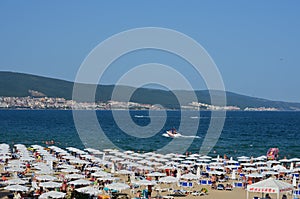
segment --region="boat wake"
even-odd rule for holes
[[[198,136],[190,136],[180,135],[176,137],[172,137],[170,136],[166,133],[162,134],[162,136],[170,138],[194,138],[199,139],[202,137]]]

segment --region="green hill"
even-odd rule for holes
[[[0,72],[0,96],[7,96],[22,97],[31,95],[30,90],[35,91],[49,97],[61,97],[67,99],[72,99],[73,82],[27,74],[11,72]],[[144,88],[134,89],[136,88],[125,86],[121,86],[122,91],[126,92],[134,90],[135,91],[131,98],[131,101],[139,103],[152,104],[160,104],[168,108],[179,108],[179,103],[173,92],[164,90]],[[227,105],[236,106],[241,108],[250,107],[272,107],[284,110],[300,110],[300,103],[293,103],[274,101],[258,98],[251,97],[230,92],[226,92],[227,98]],[[96,100],[104,102],[110,100],[114,85],[97,85]],[[210,104],[210,96],[207,90],[196,91],[199,102]],[[183,98],[183,105],[186,105],[192,101],[188,98],[190,91],[176,91],[177,94]],[[218,95],[220,91],[213,91],[212,95]],[[124,101],[123,97],[119,95],[118,101]],[[88,89],[92,85],[81,85]]]

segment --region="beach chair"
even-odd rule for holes
[[[207,185],[212,185],[212,181],[210,180],[208,180],[207,183]]]
[[[294,190],[293,193],[294,196],[299,196],[300,194],[300,190],[298,189],[296,190]]]
[[[234,182],[234,187],[241,188],[243,188],[243,183],[241,182]]]
[[[226,187],[222,184],[218,184],[217,186],[217,190],[224,190],[225,188]]]
[[[181,181],[180,186],[184,187],[188,187],[188,182],[182,182]]]
[[[203,185],[207,185],[207,180],[200,180],[200,184]]]

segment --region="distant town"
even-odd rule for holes
[[[0,97],[0,109],[29,109],[33,110],[44,109],[52,109],[69,110],[73,109],[78,110],[106,110],[117,109],[124,110],[128,109],[143,110],[151,109],[152,110],[161,110],[165,108],[157,105],[134,103],[136,102],[123,102],[113,101],[90,103],[92,102],[77,102],[73,100],[67,100],[63,98],[41,97],[35,97],[29,96],[27,97]],[[203,103],[196,102],[192,102],[185,106],[182,106],[181,109],[188,110],[215,110],[238,111],[279,111],[276,108],[264,107],[255,108],[251,107],[246,107],[244,110],[236,106],[219,106],[211,105]]]

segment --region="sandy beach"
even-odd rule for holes
[[[172,199],[177,197],[190,199],[199,197],[210,199],[239,199],[247,197],[247,185],[250,198],[263,196],[261,192],[270,193],[272,198],[277,198],[276,189],[280,190],[280,199],[284,193],[289,199],[293,197],[292,190],[298,187],[299,171],[299,159],[266,160],[265,156],[255,157],[240,157],[236,160],[219,156],[215,157],[203,156],[196,154],[183,155],[177,154],[137,153],[130,151],[123,152],[111,149],[101,151],[89,148],[83,150],[72,147],[64,149],[55,146],[45,147],[37,145],[28,146],[16,145],[11,149],[7,144],[0,144],[0,158],[1,162],[0,171],[2,176],[1,187],[1,198],[8,198],[8,195],[16,194],[16,185],[23,189],[19,194],[31,198],[44,198],[44,194],[62,194],[61,198],[75,198],[75,195],[83,192],[88,195],[112,197],[112,193],[116,191],[128,194],[128,198],[136,198],[138,189],[146,195],[145,190],[151,190],[151,198],[160,197]],[[272,179],[277,187],[261,187],[253,189],[248,188],[257,184]]]

